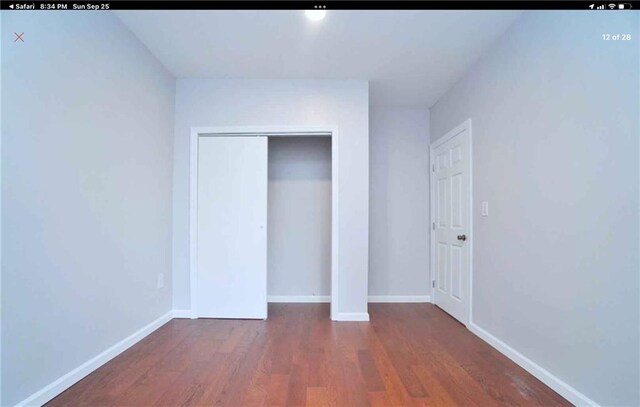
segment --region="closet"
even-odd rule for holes
[[[331,137],[315,136],[233,136],[198,137],[197,166],[197,250],[196,316],[214,318],[240,318],[267,319],[267,302],[329,302],[331,291],[331,224],[332,192]]]

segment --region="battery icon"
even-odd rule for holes
[[[619,9],[630,9],[632,8],[631,4],[627,3],[620,3],[618,6]]]

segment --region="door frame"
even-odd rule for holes
[[[194,319],[198,318],[196,311],[198,282],[197,277],[197,227],[198,223],[197,210],[198,162],[198,141],[200,137],[260,136],[273,137],[313,136],[331,137],[331,161],[332,202],[331,223],[331,299],[330,314],[332,320],[338,321],[339,279],[340,272],[339,263],[339,149],[338,127],[333,125],[324,125],[314,126],[303,125],[299,126],[228,126],[190,127],[190,148],[189,217],[189,249],[190,295],[190,317]]]
[[[469,168],[469,189],[468,193],[469,199],[469,229],[468,233],[470,237],[468,241],[469,249],[469,282],[467,296],[468,294],[468,313],[466,321],[461,321],[465,326],[469,327],[472,321],[473,265],[473,244],[475,237],[473,231],[473,160],[472,122],[471,118],[469,118],[446,133],[441,137],[431,142],[429,147],[430,175],[430,257],[429,283],[431,287],[430,294],[433,303],[435,303],[435,224],[436,220],[435,211],[435,165],[434,152],[436,148],[466,130],[468,134]]]

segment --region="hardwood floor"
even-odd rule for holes
[[[547,406],[572,405],[549,388],[468,331],[459,323],[431,304],[369,304],[371,322],[330,322],[328,304],[270,304],[268,321],[202,319],[198,320],[178,319],[173,320],[48,403],[47,406],[167,406],[190,405],[251,406],[281,405],[305,406],[442,406],[447,405],[484,406],[504,405],[517,406]]]

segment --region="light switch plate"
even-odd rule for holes
[[[489,214],[489,205],[488,201],[483,201],[481,205],[481,214],[483,217],[487,217]]]
[[[163,273],[159,273],[157,279],[157,288],[159,289],[164,287],[164,275]]]

